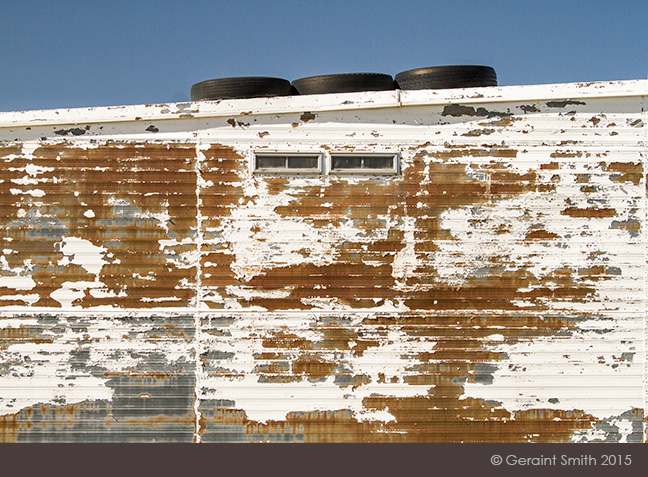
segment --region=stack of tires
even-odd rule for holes
[[[390,75],[378,73],[351,73],[316,76],[301,78],[290,82],[284,79],[271,77],[242,77],[211,79],[194,84],[191,88],[191,101],[302,95],[391,90],[445,89],[458,88],[497,86],[497,76],[493,67],[474,65],[453,65],[419,68],[400,72],[394,78]]]

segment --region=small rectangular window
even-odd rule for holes
[[[254,171],[261,173],[274,173],[278,172],[289,173],[321,173],[321,163],[319,154],[300,155],[280,154],[255,154],[254,163]]]
[[[379,155],[357,155],[331,154],[331,171],[341,173],[381,174],[395,174],[397,171],[397,156],[393,154],[387,155],[383,154]]]

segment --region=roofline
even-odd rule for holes
[[[173,120],[188,118],[234,117],[249,115],[261,115],[372,109],[411,106],[514,102],[526,101],[571,100],[617,97],[648,96],[648,80],[625,80],[619,81],[510,86],[432,90],[397,90],[369,92],[295,96],[155,104],[23,111],[13,112],[0,112],[0,128],[123,122]]]

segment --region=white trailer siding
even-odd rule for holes
[[[642,442],[646,440],[646,235],[646,81],[439,90],[374,92],[122,107],[0,113],[0,441],[393,442]],[[316,154],[322,170],[315,174],[255,174],[253,157],[260,154]],[[398,172],[340,174],[330,168],[336,154],[397,155]]]

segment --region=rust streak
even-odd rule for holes
[[[612,217],[616,215],[616,210],[608,208],[598,208],[594,207],[590,208],[586,208],[568,207],[561,212],[561,214],[572,217],[583,218],[597,218]]]

